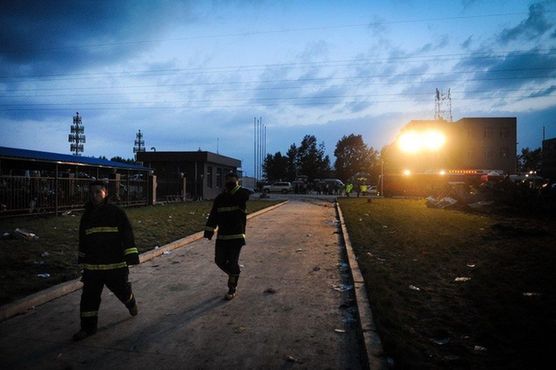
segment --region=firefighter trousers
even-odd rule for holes
[[[239,276],[240,273],[239,258],[242,246],[242,245],[235,243],[229,243],[217,241],[215,248],[215,262],[219,268],[227,274],[233,276]]]
[[[131,285],[128,279],[129,271],[127,267],[121,268],[107,270],[84,270],[82,278],[83,285],[80,308],[81,324],[81,329],[93,334],[96,330],[98,321],[98,311],[100,306],[102,290],[105,284],[123,304],[129,309],[135,305],[135,299],[132,292]]]

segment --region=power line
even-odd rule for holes
[[[55,74],[29,75],[23,76],[0,76],[0,79],[8,79],[13,80],[37,78],[42,78],[37,82],[60,81],[65,80],[86,79],[121,76],[129,77],[135,75],[139,76],[143,74],[158,76],[157,75],[173,74],[183,72],[190,72],[189,75],[195,75],[219,72],[223,72],[254,71],[262,69],[290,67],[300,66],[321,67],[365,66],[369,63],[384,62],[393,63],[401,61],[409,61],[414,60],[420,62],[432,60],[435,61],[457,60],[467,56],[471,56],[476,59],[495,59],[507,57],[509,53],[520,56],[539,55],[540,52],[544,55],[550,55],[556,53],[556,49],[549,48],[547,49],[536,49],[535,53],[529,50],[511,51],[498,51],[494,53],[454,53],[438,54],[419,56],[393,56],[381,58],[360,58],[330,61],[308,62],[279,63],[210,67],[179,68],[167,69],[160,69],[95,73]],[[49,78],[47,77],[65,77],[63,78]]]

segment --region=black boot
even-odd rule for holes
[[[228,288],[229,288],[228,292],[225,297],[226,300],[230,300],[234,298],[236,296],[237,292],[237,285],[239,277],[239,275],[231,275],[230,273],[228,280]]]
[[[134,296],[132,293],[131,299],[126,303],[126,307],[127,307],[129,312],[131,316],[137,316],[138,314],[138,307]]]

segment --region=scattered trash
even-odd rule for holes
[[[40,273],[36,275],[37,277],[42,278],[49,278],[50,276],[50,274],[48,273]]]
[[[491,201],[480,201],[476,202],[468,204],[469,207],[473,209],[479,209],[488,206],[492,205],[495,202]]]
[[[469,277],[457,277],[453,280],[456,282],[465,282],[471,280],[471,278]]]
[[[157,244],[154,249],[159,249],[160,248]]]
[[[474,264],[467,264],[467,267],[471,268],[475,268],[477,266]]]
[[[374,256],[371,252],[367,252],[367,255],[371,256],[369,257],[374,257]]]
[[[190,215],[195,215],[195,212],[189,212]]]
[[[523,296],[527,297],[540,296],[541,294],[542,293],[534,292],[522,292]]]
[[[35,234],[29,231],[24,229],[16,228],[13,233],[14,236],[19,239],[32,240],[36,240],[40,238]]]
[[[241,264],[240,265],[239,264],[240,268],[245,268],[245,265]]]
[[[289,354],[286,358],[287,361],[289,362],[301,364],[303,363],[302,361],[290,355]]]
[[[319,271],[322,269],[318,266],[315,266],[313,269],[313,271],[317,272],[315,271]]]
[[[159,265],[152,265],[151,267],[156,268],[154,267],[159,267]]]
[[[7,239],[11,239],[12,238],[12,234],[9,232],[5,232],[2,234],[2,238],[3,240]]]
[[[67,211],[62,213],[62,216],[68,216],[72,214],[72,211],[70,210]]]
[[[333,330],[337,333],[345,333],[347,332],[343,329],[335,329]]]
[[[141,224],[143,222],[140,220],[138,220],[137,223]]]
[[[275,294],[278,292],[273,288],[268,288],[266,289],[265,289],[263,293],[268,294]]]
[[[171,219],[172,217],[173,216],[169,215],[168,218]]]
[[[302,248],[298,248],[297,250],[296,248],[296,252],[301,252],[304,250]]]
[[[49,255],[50,254],[46,251],[42,253],[41,254],[40,256],[44,258],[44,257],[48,257]]]
[[[417,291],[418,291],[422,290],[418,287],[413,285],[409,285],[409,289]]]
[[[487,351],[487,348],[482,346],[476,345],[474,347],[474,351],[482,352]]]
[[[239,334],[245,331],[248,328],[241,326],[234,328],[234,332],[237,334]]]
[[[427,207],[432,208],[440,208],[442,209],[450,207],[454,205],[459,202],[455,199],[450,197],[445,197],[441,199],[438,199],[434,197],[430,196],[425,199]]]
[[[165,251],[161,254],[165,255],[169,255],[172,253],[169,251]]]
[[[383,228],[386,229],[389,227],[386,225],[382,225]]]
[[[351,290],[355,287],[353,285],[341,284],[337,285],[332,285],[332,289],[333,289],[340,292],[344,292],[350,290]]]
[[[307,237],[312,237],[312,234],[306,234]]]
[[[449,343],[450,342],[450,338],[430,338],[431,341],[436,344],[441,346]]]
[[[362,222],[364,220],[361,218],[359,218],[359,221]]]

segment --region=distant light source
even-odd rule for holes
[[[435,130],[430,130],[422,132],[409,131],[401,135],[398,140],[398,146],[403,152],[412,153],[417,153],[424,150],[427,151],[437,151],[443,147],[446,141],[446,137],[442,132]]]
[[[405,169],[403,172],[404,177],[405,176],[409,176],[411,175],[411,171],[409,169]]]
[[[440,170],[439,173],[439,175],[443,176],[446,175],[446,171],[444,170]]]

